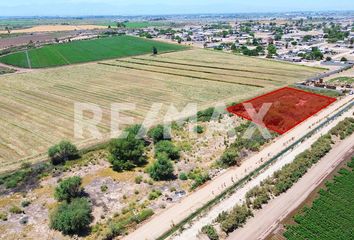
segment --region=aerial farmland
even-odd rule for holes
[[[111,102],[125,103],[130,101],[138,103],[136,111],[128,113],[139,123],[150,108],[152,103],[168,102],[180,108],[191,102],[197,103],[201,109],[209,107],[218,102],[229,103],[246,99],[318,74],[322,69],[299,66],[267,60],[256,60],[251,58],[203,50],[186,50],[182,52],[167,53],[156,56],[144,55],[128,58],[49,69],[36,70],[27,73],[2,76],[0,82],[2,119],[0,125],[3,132],[3,143],[0,149],[1,165],[5,166],[23,159],[45,153],[49,146],[63,139],[73,139],[73,102],[88,102],[97,104],[104,109],[104,117],[100,127],[103,134],[108,134],[110,121],[109,111]],[[163,50],[180,49],[178,45],[170,47],[166,44],[155,43]],[[92,138],[75,142],[80,145],[88,142],[92,142]],[[133,55],[120,48],[120,54]],[[88,61],[93,59],[82,57],[79,61]],[[83,42],[83,47],[88,44]],[[144,48],[149,50],[149,45]],[[55,54],[50,56],[60,56]]]
[[[353,231],[352,197],[354,138],[354,96],[352,51],[354,40],[353,12],[316,12],[224,14],[141,15],[127,16],[130,12],[138,14],[139,4],[96,1],[73,2],[58,0],[48,3],[41,1],[40,8],[31,0],[16,11],[0,2],[0,8],[7,12],[46,13],[37,17],[0,17],[0,239],[13,240],[23,239],[92,240],[218,240],[289,239],[326,240],[336,235],[349,240]],[[194,3],[165,1],[160,7],[168,12],[168,5],[174,11],[188,7],[193,11]],[[198,11],[227,6],[236,9],[242,8],[239,3],[219,1],[217,7],[203,0]],[[141,12],[154,8],[158,12],[158,1],[148,1]],[[108,8],[114,14],[122,10],[122,15],[93,15]],[[64,5],[66,18],[59,14]],[[89,10],[88,16],[81,15]]]

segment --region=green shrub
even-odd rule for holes
[[[182,172],[181,174],[180,172],[179,179],[183,181],[189,180],[188,179],[188,177],[186,173]]]
[[[23,213],[23,210],[19,207],[15,205],[14,205],[9,209],[10,213],[16,214],[20,214]]]
[[[0,220],[5,221],[7,221],[8,220],[7,215],[8,214],[4,212],[0,212]]]
[[[225,151],[220,158],[220,163],[224,166],[228,167],[236,165],[239,165],[239,160],[238,162],[239,155],[237,151],[234,149],[230,148],[226,150]]]
[[[21,202],[21,206],[24,207],[26,207],[30,205],[32,203],[28,200],[25,200]]]
[[[211,107],[205,110],[201,111],[200,110],[197,114],[197,121],[203,122],[207,122],[210,121],[213,115],[215,109]]]
[[[205,225],[207,226],[203,226],[201,230],[202,232],[203,233],[207,235],[210,240],[218,240],[219,238],[219,237],[215,228],[213,227],[215,226],[209,225]]]
[[[136,124],[134,125],[133,125],[125,129],[125,131],[128,135],[129,136],[134,137],[139,139],[140,138],[144,136],[145,135],[145,131],[146,131],[142,125],[140,124]],[[139,133],[143,134],[141,135],[143,136],[139,136]]]
[[[194,130],[196,133],[201,134],[204,132],[204,128],[201,126],[199,125],[195,127]]]
[[[140,175],[135,177],[135,182],[136,184],[140,184],[143,180],[143,176]]]
[[[102,193],[103,192],[107,192],[108,188],[108,186],[107,185],[103,185],[100,187]]]
[[[165,132],[164,126],[162,125],[157,125],[157,126],[149,130],[147,134],[153,141],[155,143],[156,143],[163,140],[170,140],[171,138],[170,133]]]
[[[242,227],[248,218],[252,216],[252,213],[250,209],[245,205],[239,206],[241,205],[237,205],[228,213],[223,213],[219,215],[218,220],[220,223],[221,228],[224,232],[228,233],[232,232],[240,227]]]
[[[153,189],[149,194],[148,199],[150,200],[154,200],[160,197],[162,194],[160,190]]]
[[[144,221],[149,218],[154,214],[153,210],[149,209],[145,209],[141,211],[141,212],[134,216],[132,220],[138,224]]]
[[[194,180],[194,182],[192,184],[191,189],[193,190],[202,185],[210,179],[208,172],[205,171],[199,168],[196,168],[188,174],[188,178]]]
[[[169,159],[170,158],[172,160],[178,160],[180,157],[180,152],[179,148],[174,145],[171,141],[163,140],[164,141],[159,141],[159,142],[155,144],[155,156],[159,155],[161,153],[166,153]]]
[[[55,190],[54,197],[59,201],[70,201],[74,198],[78,197],[82,194],[81,183],[81,178],[77,176],[75,176],[66,179],[60,182],[58,186],[57,186]]]
[[[91,212],[91,206],[86,198],[77,198],[72,200],[70,203],[64,202],[58,206],[58,207],[52,214],[50,218],[50,228],[60,231],[64,234],[80,234],[88,228],[90,224],[92,219]]]
[[[124,227],[119,223],[111,223],[109,226],[109,227],[108,231],[104,234],[103,239],[104,240],[112,240],[117,236],[123,235],[125,231]]]
[[[0,183],[5,185],[6,188],[9,189],[17,187],[21,182],[23,182],[30,177],[30,176],[33,172],[31,168],[27,168],[29,169],[23,169],[17,170],[17,171],[12,173],[6,174],[0,177]]]
[[[75,145],[67,141],[61,141],[60,143],[51,147],[48,151],[48,155],[50,158],[53,165],[56,165],[61,164],[68,160],[72,160],[78,158],[79,154],[78,150]]]
[[[143,140],[137,139],[134,136],[130,135],[124,139],[113,139],[110,143],[108,149],[110,153],[109,160],[112,165],[113,170],[120,172],[126,170],[130,170],[137,166],[140,166],[146,163],[146,157],[144,153],[145,147]]]
[[[168,180],[174,178],[173,171],[174,173],[174,167],[172,162],[168,157],[166,153],[159,153],[157,157],[157,161],[154,162],[150,167],[148,170],[149,173],[151,178],[157,181],[166,180]]]

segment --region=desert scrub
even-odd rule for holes
[[[20,214],[23,213],[23,210],[19,207],[15,205],[14,205],[9,209],[10,213],[16,214]]]
[[[0,212],[0,220],[3,221],[7,221],[8,217],[7,219],[7,213],[3,212]]]
[[[162,195],[161,191],[156,189],[153,189],[149,194],[148,199],[150,200],[154,200],[158,198]]]
[[[31,203],[31,201],[27,200],[25,200],[21,202],[21,206],[24,207],[26,207],[30,205]]]
[[[102,193],[103,192],[107,192],[108,188],[108,186],[107,185],[103,185],[100,187]]]
[[[135,177],[135,182],[136,184],[140,184],[143,180],[143,176],[140,175]]]
[[[219,238],[219,237],[214,226],[210,225],[207,225],[203,226],[201,230],[202,232],[203,233],[207,235],[210,240],[218,240]]]

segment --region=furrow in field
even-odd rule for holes
[[[135,64],[139,65],[150,66],[169,69],[180,70],[192,72],[203,73],[217,75],[223,78],[223,76],[242,78],[260,80],[260,81],[281,82],[283,82],[275,79],[271,79],[270,76],[265,77],[259,77],[242,74],[243,73],[249,73],[251,72],[244,71],[240,71],[240,73],[236,75],[237,74],[231,74],[229,70],[225,71],[224,69],[218,69],[208,68],[204,66],[198,66],[198,68],[196,68],[196,66],[185,64],[181,65],[184,67],[180,67],[181,64],[176,64],[172,62],[167,62],[169,63],[159,61],[157,65],[154,61],[148,60],[144,60],[136,58],[131,59],[133,60],[120,59],[115,61],[121,62]]]
[[[279,69],[280,68],[272,69],[253,66],[251,67],[246,65],[243,69],[238,63],[237,68],[227,67],[224,65],[231,66],[234,64],[225,63],[221,63],[216,61],[215,62],[211,62],[194,59],[195,60],[185,60],[169,58],[156,59],[151,57],[134,57],[131,59],[136,60],[154,62],[164,64],[171,64],[189,67],[200,68],[212,70],[217,70],[222,71],[242,73],[249,73],[255,76],[255,75],[266,76],[262,79],[266,79],[273,80],[275,76],[276,78],[291,77],[297,77],[298,75],[292,73],[287,70]],[[269,70],[274,70],[270,72]]]
[[[199,71],[191,71],[187,69],[186,70],[170,68],[166,68],[162,66],[147,66],[138,64],[136,63],[120,62],[117,64],[121,65],[140,69],[149,71],[150,70],[163,73],[182,75],[194,78],[200,78],[200,80],[221,81],[226,83],[237,84],[248,86],[258,87],[273,86],[278,83],[265,80],[264,79],[260,80],[252,78],[239,77],[233,76],[219,75],[219,74],[203,72]]]
[[[155,70],[151,68],[147,68],[125,65],[127,64],[113,64],[100,62],[99,64],[101,64],[114,67],[118,67],[123,68],[132,69],[150,72],[157,73],[159,73],[173,76],[188,77],[196,79],[211,81],[216,82],[222,82],[232,84],[256,87],[261,88],[265,87],[264,86],[256,84],[244,83],[233,81],[229,81],[217,79],[215,79],[207,77],[203,77],[190,74],[188,74],[174,73],[170,71],[156,70]]]

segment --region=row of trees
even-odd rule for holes
[[[52,213],[50,217],[50,228],[60,231],[64,234],[70,234],[68,235],[76,234],[81,235],[86,233],[92,220],[92,214],[91,216],[92,209],[91,204],[87,197],[83,197],[84,193],[81,184],[81,178],[76,176],[64,180],[59,183],[55,190],[54,197],[60,202],[58,206]]]
[[[232,211],[221,213],[217,219],[217,221],[220,225],[222,230],[227,233],[231,232],[242,226],[246,221],[248,217],[252,216],[252,211],[255,209],[259,209],[271,199],[285,192],[293,186],[308,170],[312,166],[316,163],[331,150],[334,136],[339,137],[343,139],[351,135],[354,131],[354,118],[346,118],[335,127],[327,134],[321,137],[312,145],[310,149],[298,155],[292,163],[286,165],[278,171],[277,171],[270,177],[262,181],[260,185],[255,187],[246,193],[246,205],[236,205]]]

